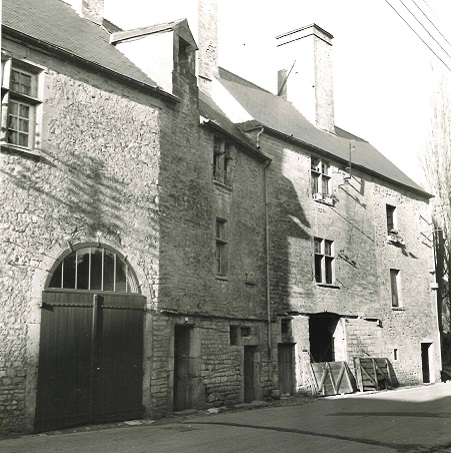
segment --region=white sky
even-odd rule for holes
[[[334,34],[333,45],[335,115],[336,125],[370,142],[415,181],[424,183],[417,155],[425,148],[430,120],[430,105],[439,75],[443,74],[451,81],[451,73],[413,32],[388,4],[392,4],[451,69],[451,59],[433,40],[406,10],[402,2],[420,19],[449,55],[451,55],[451,45],[445,41],[423,15],[419,7],[451,43],[451,0],[281,0],[264,2],[260,0],[219,0],[219,65],[273,92],[276,86],[278,68],[274,67],[275,35],[314,23]],[[197,0],[168,0],[164,2],[148,0],[105,0],[105,17],[123,28],[135,28],[185,17],[194,25]],[[197,37],[197,30],[192,29],[193,35]]]

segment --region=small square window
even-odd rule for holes
[[[240,331],[242,339],[244,337],[249,337],[251,334],[251,328],[249,327],[241,327]]]
[[[289,319],[282,319],[281,322],[281,333],[284,337],[285,336],[291,335],[291,320]]]

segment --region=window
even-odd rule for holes
[[[65,256],[55,269],[49,283],[48,288],[53,289],[81,290],[123,292],[130,293],[139,293],[137,281],[131,268],[113,251],[103,247],[87,247],[83,246]]]
[[[311,173],[312,193],[315,198],[319,198],[314,196],[319,194],[322,198],[330,196],[331,191],[330,190],[330,168],[328,164],[320,159],[311,158]]]
[[[231,153],[231,147],[229,143],[219,137],[215,137],[214,141],[213,164],[213,176],[214,180],[222,183],[226,185],[231,186],[232,181],[231,180],[231,160],[232,162]]]
[[[239,326],[235,325],[230,325],[229,328],[230,345],[239,345],[240,334],[240,330]]]
[[[240,334],[241,338],[251,337],[252,331],[251,327],[245,326],[240,328]]]
[[[186,76],[190,74],[194,74],[195,70],[194,69],[194,52],[191,46],[183,39],[179,37],[178,46],[178,58],[179,72]]]
[[[393,359],[394,361],[398,361],[398,349],[394,348],[396,349],[393,349]]]
[[[396,207],[388,204],[386,206],[386,211],[387,229],[387,233],[389,234],[397,231]]]
[[[282,319],[281,322],[281,332],[282,336],[287,336],[291,335],[291,320],[289,319]]]
[[[398,308],[401,306],[400,299],[400,271],[396,269],[390,269],[390,273],[391,293],[391,304],[392,308]]]
[[[314,261],[315,277],[315,281],[318,283],[333,284],[335,276],[334,275],[334,246],[333,241],[319,238],[314,238],[314,251],[315,257]]]
[[[217,218],[216,221],[216,272],[218,276],[225,276],[227,273],[227,234],[226,230],[227,222],[223,219]]]
[[[40,69],[24,62],[13,60],[2,53],[2,107],[1,134],[0,141],[18,147],[32,149],[36,147],[36,135],[37,111],[42,103],[38,98],[38,81]]]
[[[387,242],[394,245],[400,247],[404,247],[405,243],[398,230],[397,215],[397,211],[396,207],[388,204],[386,206],[387,235]]]

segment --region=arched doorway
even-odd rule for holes
[[[42,307],[35,431],[45,431],[88,423],[115,421],[139,418],[143,415],[142,399],[143,375],[143,331],[145,298],[141,295],[135,273],[124,257],[118,252],[109,247],[93,243],[77,245],[62,255],[55,264],[48,278],[42,297]]]

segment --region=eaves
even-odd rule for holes
[[[52,44],[33,37],[4,25],[2,27],[2,33],[13,40],[33,46],[38,50],[43,51],[48,54],[56,56],[63,59],[68,59],[85,68],[99,72],[104,74],[112,79],[121,83],[125,83],[138,90],[156,97],[173,107],[179,103],[179,98],[160,89],[159,87],[151,85],[115,71],[95,62],[86,59],[69,51]]]
[[[349,165],[349,161],[317,146],[303,140],[279,131],[265,125],[258,125],[243,131],[249,132],[258,128],[264,127],[264,132],[275,137],[294,144],[299,145],[312,151],[319,156],[341,164],[346,167]],[[358,170],[363,173],[377,178],[383,181],[387,182],[404,189],[419,196],[430,199],[435,196],[426,191],[401,182],[375,171],[366,166],[357,164],[353,162],[352,164],[353,168]]]
[[[201,125],[215,130],[219,132],[227,137],[231,140],[240,145],[240,149],[244,150],[253,157],[254,157],[261,161],[261,162],[268,163],[272,162],[272,159],[264,154],[257,148],[246,142],[230,132],[221,126],[217,122],[208,119],[204,119],[201,123]]]

